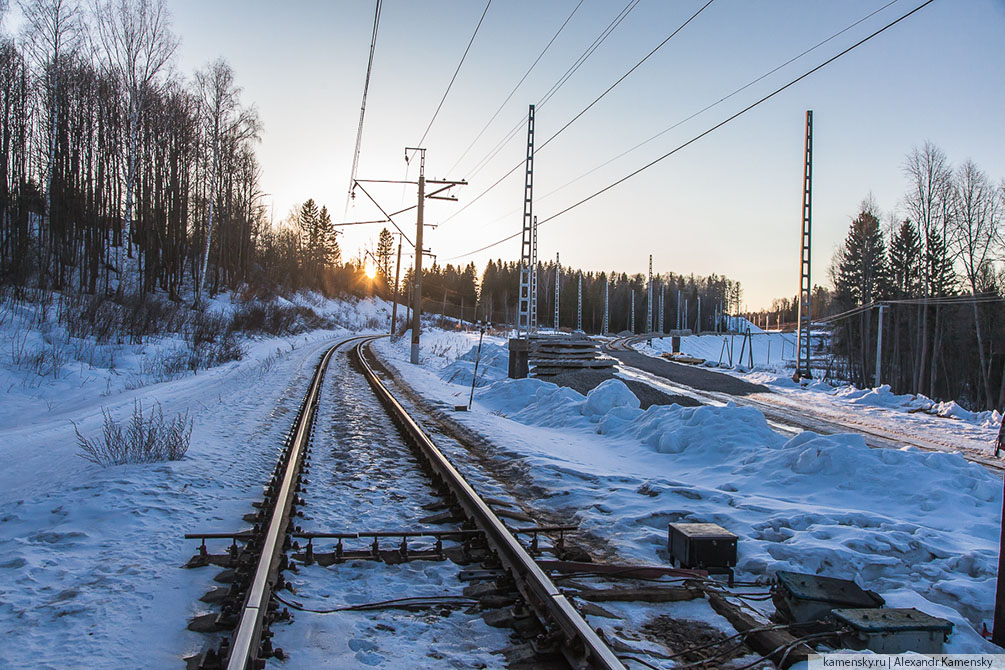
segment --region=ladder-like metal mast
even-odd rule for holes
[[[804,189],[802,215],[800,274],[800,286],[798,307],[797,352],[796,368],[793,378],[797,382],[802,378],[812,378],[810,363],[811,290],[811,257],[812,151],[812,110],[806,110],[806,121],[804,179]]]
[[[534,225],[532,208],[534,147],[534,105],[530,105],[528,119],[528,138],[526,160],[523,220],[520,272],[520,282],[518,308],[517,337],[528,338],[531,326],[532,284],[532,258],[534,254]]]

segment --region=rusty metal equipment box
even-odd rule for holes
[[[898,654],[906,652],[914,652],[922,654],[942,654],[944,643],[953,630],[953,623],[932,616],[913,608],[889,608],[849,609],[839,608],[832,611],[833,618],[854,631],[843,637],[844,644],[855,649],[868,649],[878,654]]]
[[[736,565],[737,557],[737,536],[715,523],[670,523],[668,531],[668,546],[671,562],[676,561],[681,568],[704,569],[712,573],[728,574],[732,578],[732,567]]]
[[[853,581],[823,576],[783,571],[779,571],[775,574],[779,584],[773,591],[773,601],[779,614],[788,621],[801,624],[825,620],[834,608],[880,608],[886,603],[877,593],[864,590]]]

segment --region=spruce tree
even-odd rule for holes
[[[378,271],[383,277],[388,286],[391,287],[391,259],[393,252],[393,238],[392,234],[387,228],[383,228],[380,232],[378,239],[376,250],[377,267]]]
[[[887,294],[889,271],[887,266],[886,251],[878,219],[866,206],[853,221],[838,260],[838,267],[835,273],[835,296],[845,309],[857,306],[869,305]],[[871,362],[870,350],[871,332],[871,308],[858,315],[859,327],[856,332],[851,326],[851,319],[846,320],[844,329],[836,332],[836,345],[846,347],[852,377],[857,384],[864,386],[869,378]]]
[[[921,241],[917,230],[910,220],[904,220],[896,231],[891,240],[890,249],[890,271],[891,289],[894,295],[899,298],[919,296],[921,283]]]
[[[868,304],[883,297],[887,290],[889,271],[887,266],[886,251],[878,220],[871,212],[862,211],[851,224],[840,258],[835,283],[837,296],[848,307]]]
[[[318,286],[318,255],[317,251],[319,243],[318,228],[318,221],[319,211],[314,199],[309,199],[301,205],[297,220],[297,224],[301,232],[302,259],[302,266],[308,286]]]
[[[334,226],[326,206],[322,206],[318,216],[318,229],[319,245],[318,249],[320,269],[324,270],[335,267],[341,264],[341,254],[337,239],[337,231]]]

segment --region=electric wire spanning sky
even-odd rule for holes
[[[490,258],[519,260],[519,237],[471,255],[467,253],[520,232],[527,105],[536,102],[535,212],[542,222],[670,152],[664,160],[541,226],[539,241],[541,259],[561,251],[564,266],[643,273],[652,252],[655,271],[726,275],[744,284],[744,301],[753,309],[797,292],[805,109],[814,109],[814,284],[828,284],[827,268],[862,200],[871,193],[888,219],[903,216],[899,203],[908,186],[901,171],[905,154],[928,139],[942,148],[954,164],[970,158],[996,179],[1005,178],[1004,127],[1005,2],[1001,0],[938,0],[730,122],[681,149],[677,148],[913,10],[925,0],[772,1],[700,0],[425,2],[383,1],[369,84],[357,174],[359,179],[402,179],[406,174],[403,152],[425,134],[428,177],[469,180],[469,186],[454,189],[459,202],[426,202],[427,244],[442,262],[483,264]],[[182,38],[179,66],[186,74],[219,55],[231,61],[247,102],[255,103],[264,125],[260,154],[264,189],[279,222],[294,205],[311,197],[340,214],[344,208],[373,33],[375,2],[213,2],[173,0],[175,29]],[[415,187],[374,184],[368,190],[388,213],[414,205]],[[377,238],[381,225],[347,227],[340,239],[347,258]],[[382,213],[359,193],[346,212],[349,221],[383,219]],[[414,232],[414,211],[394,217],[406,232]]]

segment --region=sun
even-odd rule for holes
[[[377,268],[372,265],[367,265],[365,269],[365,273],[368,278],[372,279],[376,276],[377,272]]]

